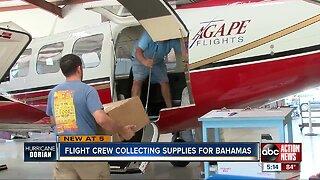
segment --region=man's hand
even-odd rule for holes
[[[143,65],[149,68],[152,68],[154,64],[154,60],[150,59],[146,59],[143,61]]]
[[[135,134],[134,128],[137,126],[134,125],[127,125],[123,127],[120,133],[120,136],[126,140],[130,140]]]
[[[143,65],[147,67],[152,68],[154,64],[154,60],[149,58],[146,58],[144,55],[144,50],[142,50],[142,49],[138,47],[136,50],[135,55],[135,56],[139,62],[143,64]]]

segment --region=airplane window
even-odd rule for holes
[[[10,74],[12,78],[23,77],[27,76],[29,71],[29,66],[31,58],[32,50],[30,49],[26,49],[22,54],[16,63],[12,68],[10,71]]]
[[[53,73],[58,72],[60,69],[59,65],[59,61],[62,56],[62,53],[64,45],[62,42],[58,42],[60,43],[56,43],[43,46],[40,50],[38,54],[38,57],[36,66],[36,70],[38,74],[42,74]]]
[[[84,66],[84,68],[92,68],[96,67],[100,64],[101,58],[101,54],[103,39],[104,38],[103,34],[99,34],[91,36],[81,38],[77,40],[74,44],[72,52],[77,55],[82,59]]]

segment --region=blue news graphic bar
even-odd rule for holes
[[[146,158],[150,160],[159,160],[159,157],[164,157],[163,161],[172,158],[186,158],[190,157],[193,161],[203,160],[207,157],[225,159],[229,158],[229,160],[246,159],[249,161],[259,161],[259,143],[73,143],[67,142],[69,143],[59,143],[59,157],[62,159],[74,159],[71,157],[79,157],[79,159],[91,159],[87,157],[103,157],[108,160],[112,160],[118,157],[123,160],[129,160],[130,157],[140,158]],[[105,157],[111,157],[109,159]]]
[[[53,142],[30,142],[25,142],[24,145],[24,161],[34,162],[45,161],[56,161],[57,159],[57,143]]]

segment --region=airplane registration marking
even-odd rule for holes
[[[260,46],[267,43],[275,40],[287,35],[304,28],[313,24],[320,21],[320,14],[317,15],[312,17],[306,20],[279,31],[259,39],[239,47],[230,50],[203,60],[190,64],[190,69],[192,69],[200,67],[204,65],[216,62],[227,58],[247,51]]]

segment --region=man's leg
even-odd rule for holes
[[[143,81],[138,80],[134,80],[133,83],[131,91],[131,95],[132,97],[136,96],[140,97],[141,93],[141,89],[142,87]]]
[[[68,179],[79,179],[79,177],[77,173],[73,168],[72,166],[73,162],[57,162],[54,169],[54,175],[53,179],[57,180]]]
[[[86,180],[84,179],[91,180],[107,180],[111,179],[110,175],[110,171],[109,164],[106,162],[76,162],[78,163],[73,163],[73,166],[75,170],[78,174],[80,178],[78,179],[81,179]]]
[[[152,70],[154,78],[153,76],[153,78],[154,80],[160,83],[162,96],[165,102],[167,108],[168,106],[168,108],[172,107],[172,100],[170,88],[169,81],[167,73],[167,69],[165,63],[163,62],[158,64],[157,64],[153,66]]]
[[[131,97],[138,96],[139,98],[141,94],[141,90],[142,88],[143,82],[149,74],[149,69],[147,68],[136,60],[134,60],[132,65],[132,69],[133,77],[134,78],[132,87],[131,92]]]
[[[172,100],[171,95],[169,82],[160,82],[162,96],[163,96],[166,106],[167,107],[169,108],[172,107]]]

